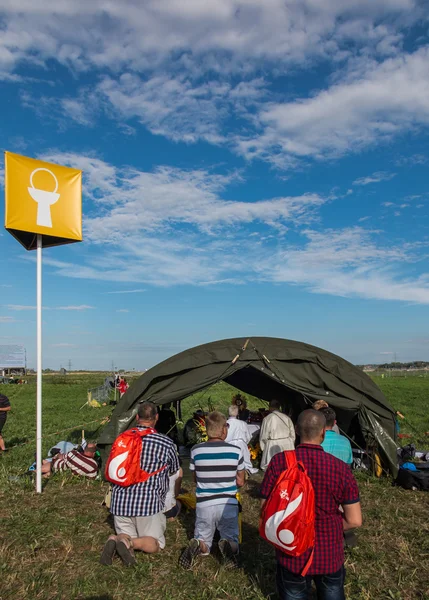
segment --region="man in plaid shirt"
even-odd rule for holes
[[[326,423],[325,417],[321,412],[310,409],[302,412],[299,416],[297,424],[297,432],[300,436],[301,443],[296,449],[297,460],[303,463],[312,482],[315,495],[315,542],[313,559],[306,578],[300,575],[310,556],[311,548],[299,557],[292,557],[276,549],[277,565],[277,584],[280,600],[307,600],[311,585],[311,580],[314,579],[319,600],[345,600],[344,583],[345,577],[343,532],[361,526],[362,520],[358,486],[350,469],[344,462],[325,452],[321,445],[325,437]],[[286,468],[284,453],[279,453],[272,458],[265,475],[261,488],[262,505],[269,496],[279,476]]]
[[[158,433],[153,433],[142,438],[141,468],[149,473],[161,470],[143,482],[124,487],[119,485],[113,484],[110,510],[114,517],[115,530],[117,535],[110,536],[103,550],[100,560],[101,564],[108,565],[112,564],[112,558],[116,552],[127,566],[135,564],[134,549],[149,553],[154,553],[165,547],[165,540],[166,518],[163,512],[167,493],[169,488],[169,477],[179,471],[180,467],[176,446],[172,440],[166,436]],[[137,428],[155,428],[158,417],[157,407],[152,402],[144,402],[139,405],[137,417]]]

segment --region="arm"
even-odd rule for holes
[[[178,494],[179,495],[181,487],[183,476],[183,471],[181,467],[179,470],[179,474],[175,482],[175,485],[174,494],[176,498]]]
[[[362,519],[361,506],[360,501],[352,504],[344,504],[342,507],[344,512],[343,521],[343,527],[344,531],[357,528],[362,526]]]
[[[238,487],[243,487],[245,482],[245,471],[244,469],[242,470],[237,472],[236,479],[237,488]]]
[[[11,410],[11,406],[6,406],[8,407],[0,408],[0,412],[7,412]]]

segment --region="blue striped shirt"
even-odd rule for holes
[[[335,432],[331,430],[326,430],[325,438],[322,444],[324,451],[336,457],[346,463],[351,465],[353,462],[353,457],[351,445],[349,441],[346,437]]]
[[[220,441],[212,442],[211,441],[194,446],[191,451],[190,470],[195,472],[197,485],[196,492],[197,503],[206,506],[229,504],[237,504],[236,494],[238,490],[236,483],[237,471],[244,470],[244,461],[240,448],[228,443]]]

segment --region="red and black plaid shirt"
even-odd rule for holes
[[[316,511],[314,556],[308,575],[328,574],[337,572],[344,563],[343,532],[342,515],[339,509],[339,505],[359,503],[359,492],[357,484],[349,466],[342,461],[324,451],[320,445],[306,444],[301,444],[296,449],[297,460],[303,463],[312,482],[315,494]],[[268,498],[279,476],[286,468],[286,461],[283,452],[275,455],[268,466],[261,488],[261,494],[262,498]],[[291,557],[276,549],[277,560],[280,564],[290,571],[297,574],[302,571],[311,553],[311,548],[299,557]]]

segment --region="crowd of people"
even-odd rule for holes
[[[280,550],[276,550],[277,566],[277,587],[281,600],[306,599],[313,579],[320,599],[344,600],[344,534],[360,526],[362,521],[358,487],[350,467],[352,456],[350,442],[336,430],[336,412],[323,401],[302,412],[295,423],[282,411],[280,402],[273,400],[260,427],[261,465],[264,475],[260,490],[262,510],[273,491],[280,476],[287,468],[286,452],[295,450],[296,459],[304,466],[311,481],[315,499],[315,544],[300,556],[292,556]],[[244,400],[236,397],[228,410],[228,418],[216,410],[203,417],[207,439],[191,447],[189,467],[196,485],[196,505],[194,535],[179,557],[179,565],[185,569],[192,569],[198,557],[210,555],[216,530],[220,537],[218,546],[225,568],[237,568],[239,561],[239,490],[245,485],[246,479],[256,471],[250,459],[248,445],[250,438],[246,422],[249,417]],[[164,549],[167,519],[176,517],[180,510],[180,504],[177,500],[183,475],[175,439],[177,428],[169,407],[159,413],[156,406],[150,402],[143,402],[138,407],[136,430],[149,429],[151,434],[141,438],[140,468],[147,476],[145,480],[128,486],[113,483],[110,510],[114,518],[115,533],[108,538],[101,554],[101,564],[110,565],[117,554],[127,566],[136,563],[135,550],[153,554]],[[310,564],[304,576],[303,567]]]
[[[344,541],[362,522],[358,487],[352,472],[353,453],[349,440],[339,432],[334,409],[322,399],[300,413],[295,424],[283,410],[280,401],[272,400],[260,425],[259,442],[262,453],[260,467],[264,474],[260,488],[262,521],[265,504],[275,492],[279,479],[288,469],[288,455],[293,451],[297,462],[304,467],[311,482],[315,500],[315,536],[313,546],[297,556],[276,548],[277,571],[276,580],[280,600],[306,599],[313,579],[319,600],[344,600]],[[124,453],[113,460],[117,482],[111,484],[110,512],[113,516],[115,533],[107,539],[99,561],[104,565],[111,565],[116,554],[128,567],[136,563],[135,552],[156,553],[165,548],[167,521],[177,518],[182,508],[180,498],[183,470],[179,453],[179,437],[175,413],[167,403],[160,410],[154,403],[145,401],[139,404],[134,430],[139,437],[138,470],[144,476],[135,483],[125,485]],[[252,462],[249,447],[252,435],[248,422],[252,418],[244,397],[238,394],[233,399],[226,416],[216,410],[206,415],[199,410],[192,417],[197,431],[204,430],[204,441],[194,438],[190,453],[189,467],[195,483],[195,521],[193,537],[178,558],[180,567],[191,570],[197,558],[210,555],[216,530],[220,536],[218,547],[225,568],[232,569],[238,567],[240,539],[239,514],[241,509],[239,491],[258,469]],[[77,447],[64,440],[52,448],[42,466],[43,477],[68,470],[75,475],[92,479],[98,476],[100,463],[95,442],[90,441]],[[8,398],[0,394],[0,451],[6,448],[1,434],[10,406]]]

